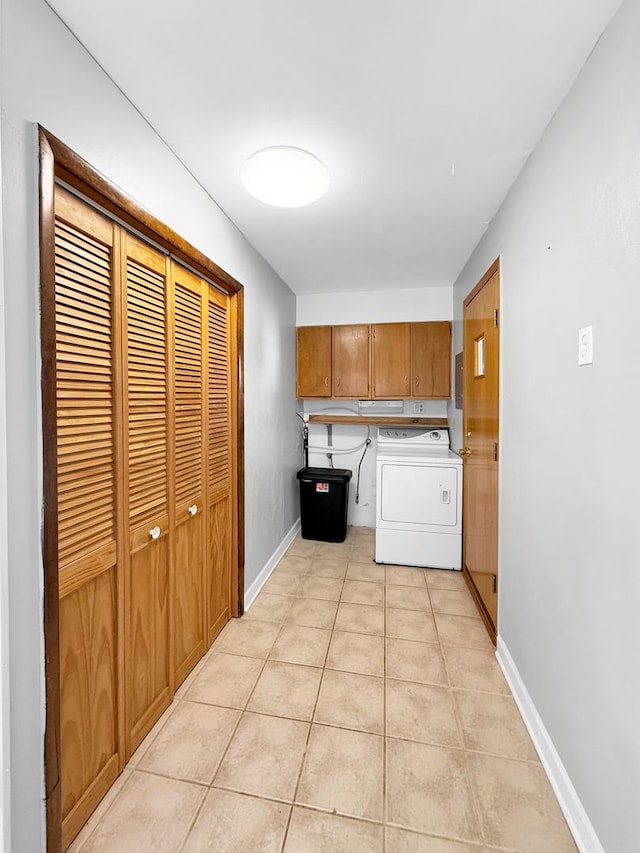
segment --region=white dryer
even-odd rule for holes
[[[402,428],[379,427],[378,431],[375,556],[375,562],[459,570],[461,566],[462,536],[462,459],[450,449],[448,429]]]

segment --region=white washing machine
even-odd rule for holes
[[[448,429],[402,428],[380,427],[378,431],[375,556],[375,562],[461,570],[462,534],[462,459],[450,449]]]

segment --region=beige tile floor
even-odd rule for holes
[[[230,622],[178,693],[173,704],[152,731],[71,848],[74,853],[356,853],[485,853],[498,850],[526,853],[564,853],[576,849],[460,573],[373,564],[373,530],[352,528],[344,545],[295,540],[244,618]]]

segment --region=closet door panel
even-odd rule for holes
[[[67,593],[60,601],[60,668],[64,700],[61,705],[61,750],[63,769],[62,811],[63,815],[63,839],[65,846],[73,839],[119,773],[119,761],[117,665],[118,653],[117,618],[117,579],[114,565],[87,582],[79,581],[73,591]]]
[[[176,685],[180,684],[204,652],[203,625],[203,568],[204,562],[202,520],[204,516],[200,510],[199,519],[193,519],[185,513],[184,519],[176,523],[176,563],[175,634]]]
[[[135,750],[170,701],[168,629],[169,617],[169,555],[168,520],[162,535],[156,540],[144,545],[131,555],[131,623],[130,627],[128,695],[131,733],[131,751]]]
[[[176,685],[180,684],[205,651],[204,585],[205,575],[203,544],[205,447],[204,436],[205,400],[203,313],[204,284],[198,277],[174,263],[172,267],[174,310],[175,464],[176,529],[175,598],[174,632]]]
[[[208,596],[207,619],[208,644],[212,642],[231,615],[231,560],[233,519],[231,510],[233,495],[231,484],[232,462],[231,412],[230,408],[231,392],[230,382],[231,368],[231,322],[228,297],[209,287],[207,311],[208,389],[207,434],[207,483],[209,502],[207,571],[207,590]]]
[[[56,323],[58,530],[59,558],[59,630],[61,713],[61,770],[63,843],[69,844],[118,773],[120,748],[117,674],[119,665],[117,527],[117,487],[114,469],[117,450],[116,417],[116,359],[113,330],[114,300],[113,250],[115,229],[111,222],[61,188],[55,190],[55,275]]]
[[[230,563],[231,547],[230,529],[231,523],[230,500],[228,495],[219,494],[218,499],[211,501],[209,511],[209,546],[208,565],[209,569],[208,590],[209,597],[208,606],[208,614],[209,642],[212,642],[230,617],[230,602],[231,582]]]
[[[171,592],[170,588],[171,550],[169,511],[168,397],[166,260],[164,255],[130,235],[126,235],[126,337],[127,373],[127,473],[130,564],[128,573],[127,680],[129,754],[134,750],[169,703],[173,692],[170,657]]]

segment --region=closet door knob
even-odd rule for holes
[[[198,509],[197,504],[196,504],[189,506],[188,511],[189,512],[191,516],[195,516],[197,513]]]
[[[161,534],[161,530],[159,526],[154,526],[149,532],[149,534],[152,540],[156,540],[159,538]]]

